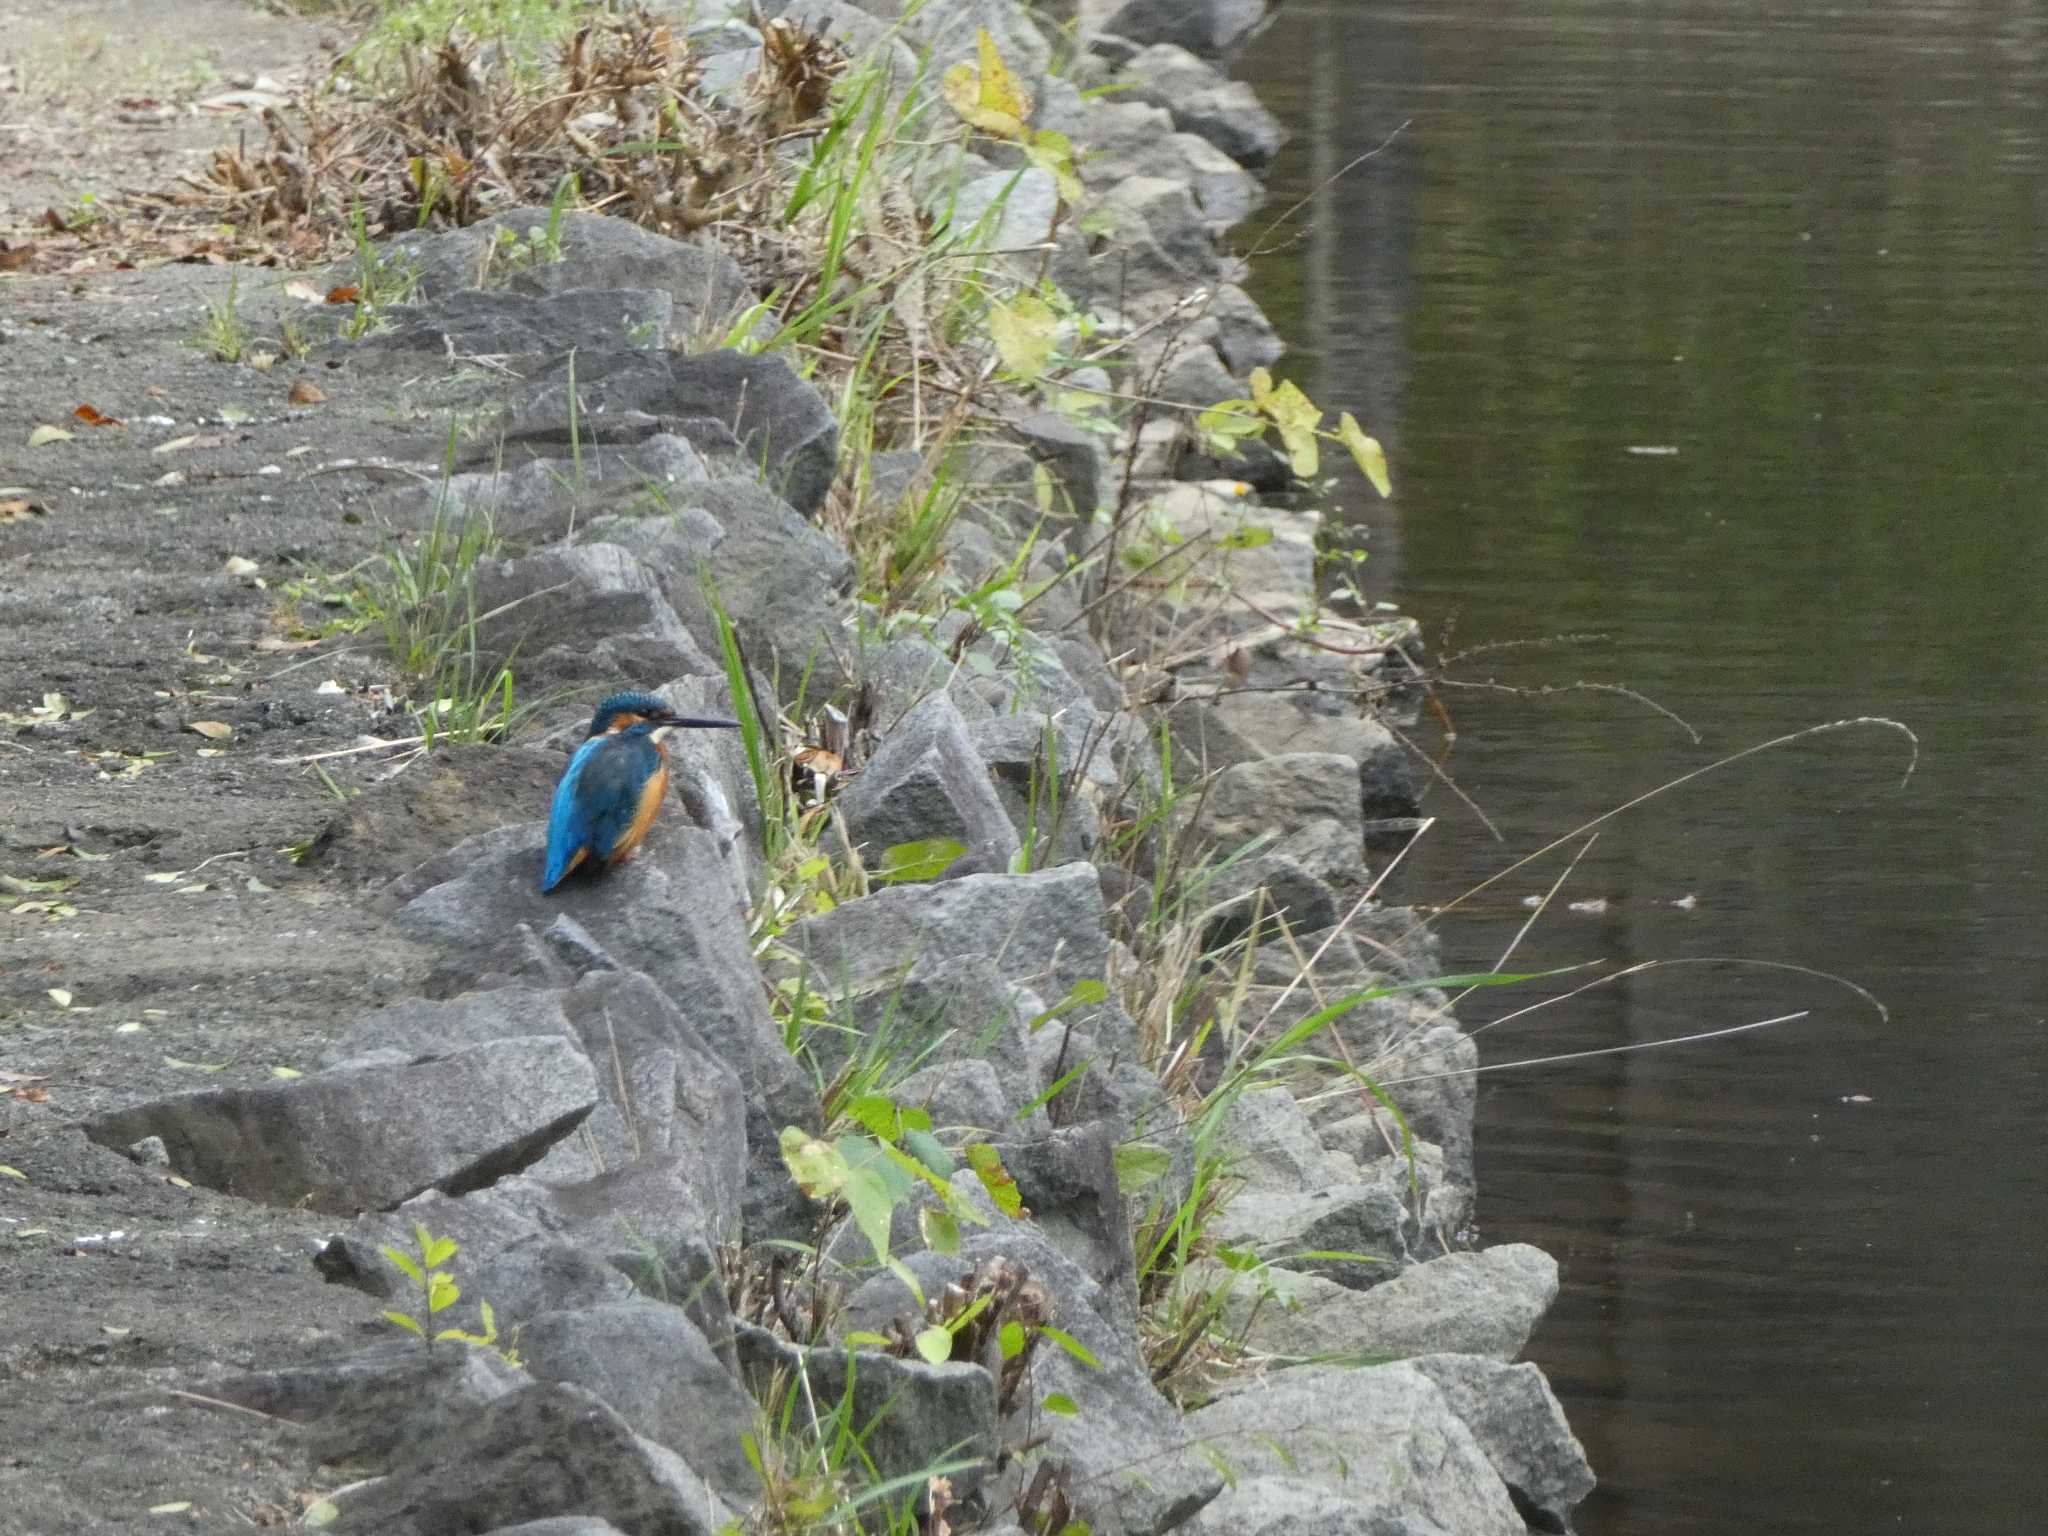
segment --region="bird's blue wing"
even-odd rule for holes
[[[590,739],[576,749],[556,789],[549,817],[546,866],[541,886],[542,893],[550,891],[566,877],[579,850],[587,849],[592,841],[590,807],[583,789],[584,776],[592,761],[606,744],[607,738]]]
[[[550,821],[548,865],[542,888],[548,892],[566,876],[578,849],[585,849],[593,863],[604,863],[630,828],[638,811],[642,788],[662,763],[657,746],[642,735],[599,737],[579,747],[557,790]]]

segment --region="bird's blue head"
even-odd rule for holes
[[[628,691],[613,695],[599,705],[593,716],[587,739],[618,733],[643,723],[665,728],[739,728],[739,721],[718,718],[682,716],[656,695],[638,691]]]

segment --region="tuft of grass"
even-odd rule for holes
[[[186,344],[226,363],[239,363],[247,347],[248,335],[238,304],[238,274],[231,273],[226,293],[219,298],[207,302],[197,330]]]

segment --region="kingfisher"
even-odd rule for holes
[[[738,720],[680,716],[658,697],[644,692],[623,692],[606,699],[594,713],[587,736],[574,753],[556,789],[549,818],[546,869],[539,889],[548,894],[585,861],[608,869],[634,855],[660,810],[670,776],[664,739],[670,731],[683,728],[738,729]]]

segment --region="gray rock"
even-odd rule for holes
[[[632,440],[671,430],[704,449],[731,453],[776,494],[805,516],[816,515],[837,471],[838,427],[820,393],[797,375],[783,354],[723,350],[689,355],[620,352],[575,359],[576,436],[599,441]],[[530,398],[514,412],[506,438],[529,444],[571,440],[567,362],[542,377]]]
[[[1268,0],[1080,0],[1078,35],[1092,40],[1106,34],[1143,48],[1154,43],[1173,43],[1205,58],[1222,58],[1230,54],[1262,19]]]
[[[954,62],[976,60],[978,29],[988,29],[1007,67],[1024,78],[1027,86],[1037,92],[1051,60],[1051,48],[1023,8],[1008,0],[951,0],[945,5],[912,6],[904,0],[859,0],[862,9],[880,19],[901,22],[902,35],[917,47],[930,49],[935,74]]]
[[[421,495],[430,518],[434,499],[440,499],[453,516],[487,511],[494,531],[502,538],[540,544],[560,539],[623,504],[642,511],[681,484],[701,482],[710,476],[703,457],[689,441],[673,434],[658,432],[641,440],[617,445],[587,444],[578,463],[568,448],[559,459],[529,457],[501,463],[493,442],[488,458],[463,460],[463,470]]]
[[[760,1494],[760,1482],[747,1457],[740,1436],[754,1427],[756,1405],[713,1347],[679,1308],[647,1300],[632,1300],[581,1310],[552,1312],[522,1320],[518,1343],[523,1365],[535,1380],[582,1386],[617,1412],[636,1433],[684,1455],[719,1496],[742,1508]]]
[[[804,1392],[794,1379],[800,1375],[809,1382],[809,1398],[822,1413],[850,1403],[852,1428],[862,1436],[862,1449],[881,1480],[912,1475],[938,1465],[951,1465],[955,1493],[967,1497],[980,1487],[999,1452],[995,1387],[989,1372],[977,1364],[953,1361],[934,1364],[919,1358],[897,1358],[883,1353],[788,1345],[759,1328],[747,1327],[738,1336],[742,1369],[771,1418],[785,1407],[779,1394]]]
[[[1231,1485],[1182,1529],[1190,1536],[1460,1536],[1456,1532],[1405,1510],[1398,1494],[1385,1501],[1371,1501],[1348,1489],[1343,1491],[1288,1477],[1252,1477]]]
[[[666,678],[717,673],[719,667],[696,643],[666,599],[654,574],[625,550],[609,545],[557,546],[524,558],[480,560],[475,571],[476,639],[480,667],[512,666],[521,683],[580,683],[593,676]]]
[[[1249,85],[1226,77],[1185,48],[1161,41],[1143,49],[1124,66],[1122,81],[1130,86],[1130,97],[1168,109],[1177,128],[1209,141],[1238,163],[1256,168],[1270,163],[1286,139],[1278,120],[1262,105]]]
[[[1046,1010],[1036,993],[1004,979],[990,957],[933,955],[922,956],[906,970],[876,982],[869,990],[836,991],[836,980],[827,988],[850,1009],[854,1027],[873,1049],[894,1059],[988,1063],[1002,1098],[1000,1124],[1009,1129],[1044,1089],[1032,1056],[1029,1023]],[[827,1037],[812,1043],[825,1070],[837,1070],[846,1047]],[[1043,1126],[1044,1110],[1033,1111],[1028,1123]]]
[[[672,297],[667,339],[683,345],[705,345],[721,336],[754,297],[736,261],[716,242],[683,243],[607,215],[566,212],[555,225],[561,261],[506,261],[507,236],[530,248],[532,231],[545,232],[553,216],[548,208],[517,208],[447,233],[407,233],[394,237],[389,247],[416,272],[420,296],[431,299],[478,286],[501,286],[522,294],[548,294],[576,288],[659,289]]]
[[[935,884],[895,886],[797,923],[785,937],[790,950],[805,959],[814,985],[845,993],[870,993],[894,986],[912,962],[923,956],[988,958],[1005,980],[1029,987],[1048,1000],[1064,999],[1078,981],[1102,981],[1108,973],[1109,950],[1101,892],[1092,867],[1071,865],[1047,871],[1016,875],[981,874]],[[1078,1008],[1071,1016],[1090,1025],[1103,1009]]]
[[[1112,230],[1110,248],[1092,264],[1098,274],[1096,292],[1106,294],[1134,291],[1177,295],[1214,280],[1219,268],[1210,228],[1185,181],[1139,175],[1116,184],[1101,200],[1101,209]]]
[[[1170,338],[1171,354],[1155,388],[1158,397],[1187,408],[1183,415],[1190,416],[1220,402],[1243,397],[1244,391],[1213,347],[1204,342],[1184,337]]]
[[[605,1064],[598,1077],[606,1102],[535,1169],[538,1176],[559,1180],[590,1178],[643,1158],[666,1159],[678,1170],[687,1170],[712,1231],[737,1231],[749,1157],[743,1086],[736,1070],[707,1044],[684,1013],[649,978],[637,972],[599,972],[584,976],[562,999],[570,1024],[591,1061]]]
[[[949,697],[940,692],[917,704],[890,730],[869,762],[837,799],[850,832],[871,870],[878,869],[888,848],[938,837],[963,843],[967,851],[938,877],[947,881],[977,873],[1006,873],[1018,852],[1018,836],[970,739],[966,723]]]
[[[952,200],[948,227],[964,239],[971,236],[974,248],[993,253],[1027,253],[1031,264],[1037,263],[1036,249],[1053,237],[1055,215],[1061,205],[1056,180],[1049,171],[1033,166],[981,175],[961,186]]]
[[[1484,1451],[1429,1378],[1407,1364],[1356,1370],[1309,1366],[1281,1372],[1252,1387],[1225,1396],[1189,1416],[1188,1428],[1240,1478],[1284,1477],[1342,1493],[1369,1511],[1400,1512],[1461,1536],[1524,1536],[1523,1524]]]
[[[1409,1262],[1414,1226],[1405,1202],[1407,1187],[1401,1171],[1382,1165],[1361,1172],[1360,1181],[1305,1189],[1267,1188],[1253,1198],[1231,1202],[1212,1220],[1211,1228],[1222,1242],[1251,1251],[1275,1264],[1289,1264],[1363,1290],[1390,1281]],[[1344,1253],[1344,1258],[1309,1258],[1310,1253]]]
[[[1449,1352],[1511,1360],[1523,1350],[1529,1336],[1557,1296],[1558,1270],[1550,1256],[1528,1245],[1506,1243],[1476,1252],[1447,1254],[1411,1268],[1371,1293],[1374,1310],[1372,1322],[1382,1351],[1398,1354]]]
[[[1148,1536],[1178,1527],[1217,1492],[1222,1480],[1209,1462],[1193,1451],[1179,1415],[1154,1387],[1119,1304],[1042,1236],[1020,1225],[966,1237],[956,1258],[924,1253],[905,1260],[926,1295],[960,1280],[981,1261],[1004,1258],[1021,1265],[1050,1294],[1053,1324],[1071,1334],[1099,1363],[1086,1367],[1063,1350],[1042,1343],[1035,1355],[1030,1378],[1033,1401],[1031,1423],[1048,1435],[1048,1455],[1070,1463],[1079,1513],[1100,1536]],[[882,1274],[865,1283],[848,1301],[848,1327],[880,1327],[915,1310],[910,1292],[894,1274]],[[1065,1393],[1081,1408],[1075,1417],[1046,1414],[1040,1405],[1051,1393]]]
[[[1210,230],[1221,231],[1240,222],[1264,203],[1265,192],[1255,176],[1205,138],[1176,131],[1171,113],[1145,102],[1099,100],[1091,104],[1084,140],[1100,146],[1105,128],[1115,147],[1098,147],[1087,163],[1087,174],[1097,186],[1108,186],[1125,177],[1142,176],[1185,181]]]
[[[506,1039],[411,1059],[387,1053],[292,1081],[210,1090],[168,1098],[99,1117],[86,1125],[91,1139],[119,1151],[147,1134],[162,1137],[176,1170],[191,1181],[248,1199],[339,1213],[391,1208],[431,1187],[454,1195],[483,1187],[532,1163],[587,1115],[598,1099],[591,1063],[573,1044],[556,1036]]]
[[[498,1398],[472,1414],[440,1424],[437,1432],[414,1443],[413,1456],[386,1477],[331,1495],[340,1516],[329,1528],[340,1534],[405,1532],[409,1536],[458,1536],[519,1520],[570,1514],[605,1520],[635,1536],[713,1536],[738,1517],[678,1455],[634,1434],[620,1415],[579,1387],[538,1382]]]
[[[544,1313],[599,1307],[627,1300],[636,1293],[632,1281],[586,1243],[538,1237],[508,1247],[479,1263],[471,1254],[460,1257],[463,1291],[473,1299],[490,1301],[502,1327],[517,1326]]]
[[[1331,820],[1359,827],[1357,763],[1353,759],[1327,753],[1286,752],[1258,761],[1235,764],[1218,774],[1203,797],[1195,823],[1196,834],[1227,850],[1239,849],[1264,834],[1283,836],[1314,821]]]
[[[974,749],[993,777],[997,793],[1020,839],[1030,837],[1034,846],[1033,867],[1041,868],[1092,858],[1099,844],[1103,818],[1117,810],[1123,788],[1112,741],[1114,730],[1105,719],[1071,706],[1055,716],[1001,715],[968,727]]]
[[[439,358],[553,356],[580,348],[659,348],[669,334],[673,309],[672,295],[662,290],[578,288],[537,296],[511,292],[453,291],[421,303],[393,307],[383,312],[389,328],[370,334],[357,344],[356,355],[398,354],[417,366],[417,353]]]
[[[1492,1359],[1456,1354],[1434,1354],[1418,1357],[1410,1364],[1437,1384],[1452,1412],[1471,1430],[1519,1507],[1541,1511],[1548,1529],[1569,1531],[1571,1511],[1592,1491],[1597,1481],[1544,1376],[1535,1364],[1507,1365]]]
[[[1220,284],[1213,290],[1206,317],[1215,325],[1213,344],[1233,374],[1244,378],[1256,367],[1270,367],[1284,355],[1285,347],[1270,321],[1242,288],[1234,284]]]
[[[832,693],[845,679],[838,653],[845,648],[853,565],[842,546],[753,481],[720,477],[670,490],[656,515],[608,519],[591,526],[584,537],[615,542],[633,552],[654,572],[670,604],[702,648],[715,656],[719,645],[716,620],[700,579],[706,568],[753,664],[772,673],[787,698],[807,679],[812,700]]]
[[[1221,1305],[1225,1326],[1255,1349],[1294,1360],[1334,1354],[1373,1361],[1443,1352],[1512,1361],[1557,1293],[1556,1265],[1540,1251],[1523,1245],[1502,1245],[1485,1251],[1444,1254],[1365,1292],[1292,1268],[1269,1266],[1241,1279],[1219,1268],[1199,1270],[1192,1282],[1205,1289],[1228,1288]]]
[[[523,1522],[517,1525],[498,1527],[486,1536],[624,1536],[610,1522],[592,1517],[578,1516],[563,1516]]]
[[[1230,1175],[1243,1181],[1246,1199],[1263,1190],[1297,1191],[1358,1180],[1357,1163],[1327,1150],[1308,1117],[1285,1087],[1269,1087],[1243,1092],[1230,1105],[1218,1128],[1219,1144],[1227,1156]]]
[[[1063,1128],[1022,1142],[1002,1142],[999,1150],[1038,1232],[1100,1288],[1097,1306],[1105,1316],[1133,1330],[1137,1327],[1138,1301],[1131,1218],[1117,1172],[1115,1140],[1105,1122]]]
[[[528,1377],[493,1351],[450,1342],[428,1350],[411,1339],[395,1339],[337,1360],[231,1376],[205,1384],[206,1395],[296,1424],[316,1426],[314,1437],[324,1457],[357,1459],[381,1468],[418,1438],[528,1383]]]
[[[510,1037],[546,1035],[574,1038],[559,990],[513,985],[488,991],[469,991],[448,999],[410,998],[361,1016],[324,1055],[325,1066],[381,1050],[394,1050],[409,1056],[422,1056]]]
[[[1340,902],[1332,888],[1284,853],[1266,850],[1231,862],[1214,876],[1203,895],[1213,916],[1204,931],[1206,947],[1213,948],[1243,936],[1257,918],[1262,935],[1276,933],[1282,920],[1291,934],[1327,928],[1341,916]]]
[[[472,838],[401,884],[404,890],[437,880],[408,901],[393,919],[400,931],[422,941],[482,954],[522,922],[541,930],[561,914],[576,920],[619,965],[642,971],[672,1000],[676,1000],[701,1040],[739,1074],[748,1111],[747,1140],[754,1148],[773,1149],[785,1124],[817,1125],[819,1108],[814,1088],[785,1048],[770,1011],[744,919],[744,885],[710,833],[685,826],[657,826],[641,856],[599,878],[570,881],[547,897],[537,891],[545,828],[525,823]]]
[[[1088,520],[1100,504],[1107,468],[1104,440],[1097,434],[1082,430],[1064,417],[1051,412],[1030,413],[1006,424],[1009,431],[1019,439],[1033,459],[1047,469],[1057,489],[1055,510],[1066,516]]]
[[[983,1137],[1002,1134],[1010,1129],[1013,1111],[995,1066],[987,1059],[961,1058],[923,1067],[903,1078],[891,1089],[891,1096],[899,1106],[924,1108],[931,1116],[935,1127],[940,1130],[966,1128],[980,1132]]]

